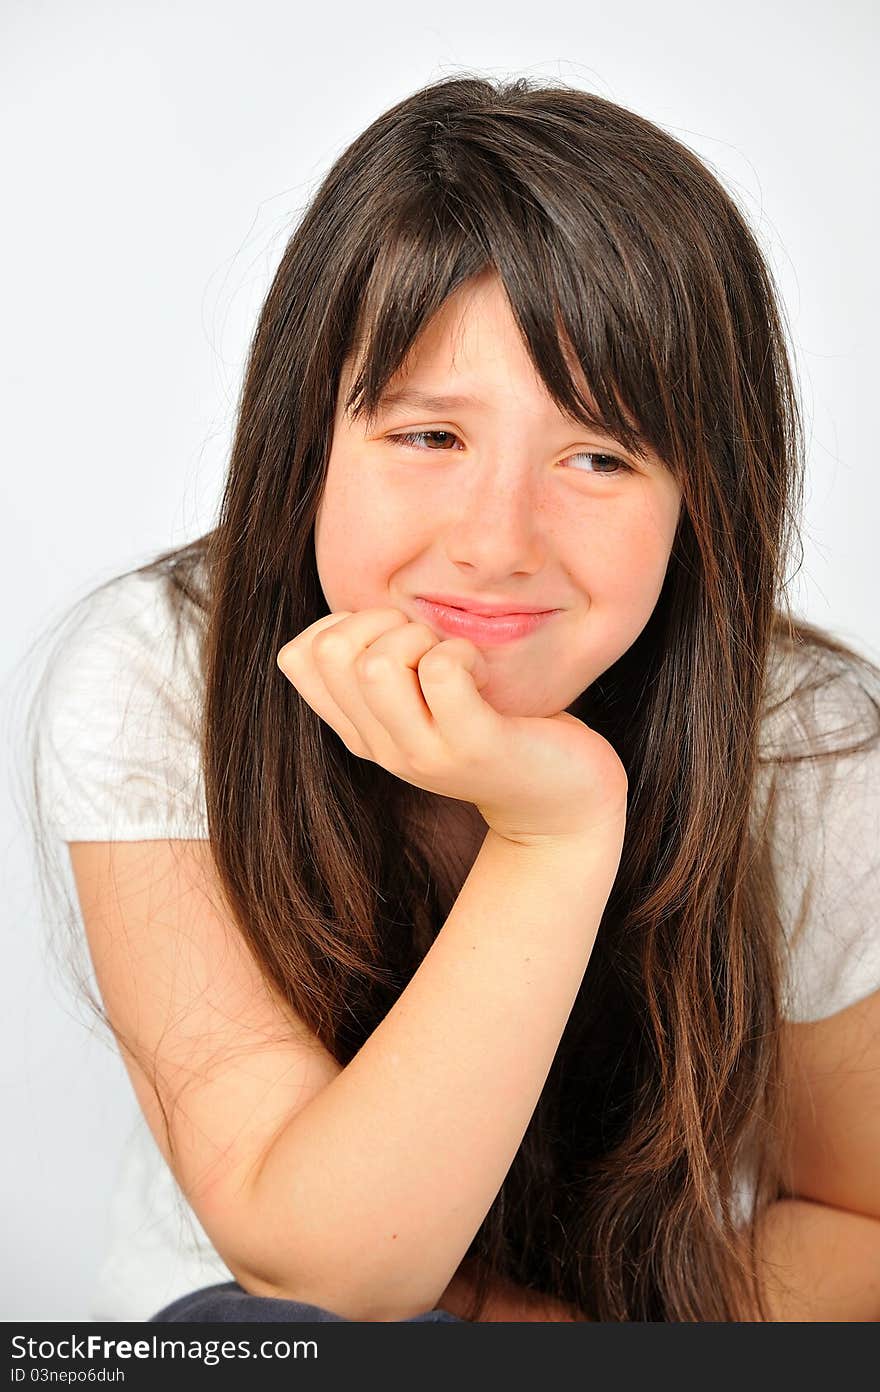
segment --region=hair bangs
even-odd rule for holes
[[[572,420],[610,435],[634,455],[643,459],[650,446],[663,455],[666,436],[665,428],[646,408],[656,397],[656,387],[639,363],[629,362],[626,352],[628,330],[621,322],[621,308],[585,283],[579,266],[561,264],[557,255],[547,255],[544,267],[533,252],[533,260],[519,265],[513,282],[504,281],[509,301],[533,364],[553,400]]]
[[[359,305],[345,359],[354,357],[357,368],[345,400],[345,409],[355,418],[374,419],[389,381],[399,372],[423,330],[456,290],[487,268],[487,253],[477,238],[453,218],[443,219],[440,207],[410,206],[387,234],[374,261]]]
[[[611,436],[636,457],[643,458],[650,447],[664,458],[669,443],[666,422],[653,405],[664,396],[647,365],[647,354],[632,351],[631,345],[644,340],[644,325],[631,323],[632,285],[591,279],[584,269],[595,258],[577,255],[569,240],[555,233],[554,225],[525,195],[518,202],[518,218],[512,211],[510,186],[497,177],[490,185],[483,169],[483,178],[465,186],[478,191],[469,200],[461,188],[431,189],[401,215],[384,237],[364,286],[346,355],[358,365],[344,404],[351,416],[373,422],[389,382],[403,368],[422,331],[453,293],[488,269],[499,275],[531,361],[554,402],[573,420]]]

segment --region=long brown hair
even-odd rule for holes
[[[853,686],[867,691],[878,670],[827,633],[792,616],[786,586],[802,499],[804,450],[799,411],[774,285],[754,237],[728,193],[692,152],[639,114],[569,86],[463,76],[428,85],[380,116],[334,163],[289,241],[264,304],[249,353],[220,517],[211,533],[140,568],[165,573],[181,607],[203,624],[203,759],[208,827],[217,873],[238,927],[265,975],[343,1066],[391,1008],[440,929],[451,906],[416,835],[420,791],[351,753],[276,669],[282,644],[328,611],[316,571],[312,530],[325,476],[342,365],[357,344],[364,360],[346,404],[365,415],[449,294],[487,268],[498,273],[534,364],[555,402],[586,422],[592,418],[565,361],[570,346],[591,388],[600,426],[634,452],[647,441],[680,481],[684,506],[656,611],[634,644],[571,708],[613,743],[629,775],[628,826],[620,866],[584,979],[537,1107],[512,1165],[468,1252],[485,1278],[472,1317],[493,1274],[559,1297],[598,1321],[736,1320],[761,1302],[754,1278],[755,1223],[784,1188],[788,1149],[780,1047],[786,943],[769,849],[776,769],[789,756],[767,741],[768,718],[836,672],[862,673]],[[808,681],[775,696],[773,654],[814,657]],[[747,1159],[757,1179],[756,1200],[744,1247],[735,1199],[736,1168]]]

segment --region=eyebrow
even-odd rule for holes
[[[402,406],[434,413],[442,414],[464,407],[478,407],[483,404],[480,399],[470,394],[444,394],[436,395],[422,392],[414,388],[403,387],[383,393],[377,405],[377,417],[397,407]],[[618,438],[606,427],[600,425],[591,427],[598,433],[614,443]],[[575,417],[570,417],[571,423],[575,427],[584,425]]]
[[[477,397],[470,394],[428,394],[413,388],[402,387],[382,394],[378,404],[378,413],[381,414],[399,406],[403,406],[440,414],[465,407],[479,407],[484,404]],[[601,425],[592,427],[609,439],[615,439],[612,433]],[[584,424],[575,417],[569,417],[573,427]]]
[[[397,406],[404,406],[431,411],[442,412],[468,406],[477,406],[481,404],[477,398],[471,395],[460,394],[438,395],[427,394],[412,388],[401,388],[383,394],[379,403],[380,410],[386,411]]]

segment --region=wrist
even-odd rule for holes
[[[616,854],[618,862],[623,844],[626,826],[626,809],[621,813],[616,813],[586,828],[574,828],[569,832],[536,833],[502,832],[490,826],[484,842],[508,849],[511,854],[524,860],[543,857],[578,862],[588,857],[606,860],[609,854]]]

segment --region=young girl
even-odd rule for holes
[[[878,805],[880,671],[839,642],[790,614],[785,581],[804,481],[801,426],[774,288],[754,238],[725,190],[690,151],[637,114],[580,90],[460,78],[429,85],[378,118],[335,163],[291,238],[264,305],[250,353],[221,513],[210,534],[96,590],[50,664],[36,719],[40,806],[70,860],[100,998],[144,1117],[121,1178],[96,1317],[168,1320],[602,1320],[873,1319],[880,1316]],[[177,1194],[190,1230],[176,1232],[168,1205]]]

